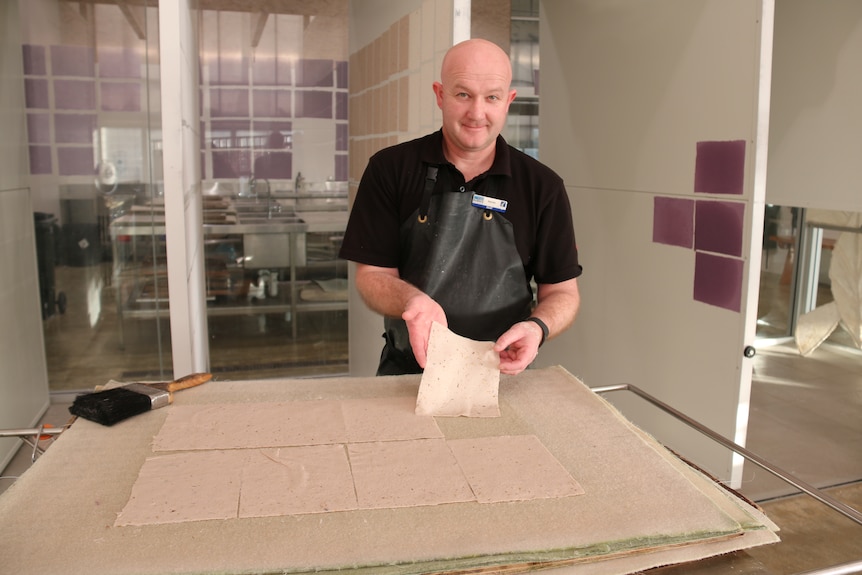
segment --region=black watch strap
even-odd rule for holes
[[[541,328],[542,332],[542,338],[539,345],[540,348],[549,336],[549,329],[545,322],[537,317],[532,316],[525,319],[525,321],[531,321],[537,324]]]

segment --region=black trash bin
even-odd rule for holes
[[[35,236],[37,256],[37,262],[41,307],[43,320],[48,319],[58,310],[61,314],[65,313],[66,307],[66,298],[64,292],[56,293],[55,280],[55,269],[57,262],[57,249],[60,239],[60,229],[56,217],[52,214],[34,211]]]

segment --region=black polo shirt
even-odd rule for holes
[[[381,267],[399,268],[399,232],[403,223],[415,213],[421,201],[427,165],[438,166],[447,173],[437,176],[442,185],[437,185],[435,193],[446,193],[443,187],[450,186],[453,193],[463,190],[506,200],[508,204],[505,214],[500,214],[512,223],[517,247],[528,279],[534,278],[538,284],[552,284],[575,278],[581,274],[570,205],[563,181],[553,170],[506,143],[502,136],[497,137],[495,158],[490,170],[466,183],[462,174],[443,155],[442,132],[438,131],[424,137],[383,149],[371,157],[361,180],[351,212],[339,257],[360,263]]]

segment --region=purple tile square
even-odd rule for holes
[[[141,110],[141,84],[138,82],[102,82],[100,85],[100,94],[101,110],[106,111],[131,112],[136,112]]]
[[[95,63],[94,52],[92,48],[88,46],[58,45],[50,46],[52,76],[59,76],[95,77]]]
[[[335,181],[348,181],[348,168],[349,164],[348,162],[349,156],[345,154],[340,154],[335,156]]]
[[[738,257],[742,256],[743,226],[745,204],[741,202],[731,202],[699,200],[696,205],[695,216],[695,249],[701,251],[708,251]]]
[[[291,179],[292,175],[292,153],[285,151],[268,151],[255,153],[254,170],[254,175],[259,178],[265,178],[270,180],[277,179]]]
[[[25,88],[25,104],[27,108],[34,109],[45,109],[49,108],[49,100],[48,81],[44,79],[27,78],[24,80]]]
[[[349,65],[347,61],[338,61],[335,63],[336,79],[336,87],[339,89],[348,89],[349,87],[348,81],[349,81],[348,71],[349,69]]]
[[[211,109],[209,114],[213,117],[249,117],[249,95],[247,90],[243,89],[210,89],[210,103]]]
[[[256,57],[252,64],[252,76],[255,86],[273,86],[277,84],[277,66],[276,59],[272,57]]]
[[[349,133],[348,124],[344,123],[336,124],[336,134],[335,147],[336,151],[348,151],[348,135]]]
[[[283,55],[277,55],[276,66],[276,84],[279,86],[293,86],[294,84],[293,76],[294,62],[293,60]]]
[[[694,282],[694,300],[733,311],[739,312],[741,308],[743,269],[743,260],[699,252],[696,252]]]
[[[91,176],[95,174],[94,151],[92,147],[62,147],[58,146],[57,149],[59,175],[64,176]]]
[[[209,78],[209,85],[245,85],[249,84],[249,71],[248,62],[245,57],[237,56],[235,57],[222,55],[218,58],[215,58],[208,61]]]
[[[332,96],[332,92],[328,91],[299,91],[295,93],[296,97],[296,105],[295,116],[301,118],[312,118],[331,119],[333,115]]]
[[[348,92],[336,92],[335,95],[335,118],[339,120],[348,120]]]
[[[301,59],[297,65],[297,86],[306,87],[332,87],[334,84],[334,64],[333,60],[323,59]]]
[[[654,197],[653,229],[653,242],[692,249],[693,243],[694,221],[694,201],[689,199],[662,197]]]
[[[28,141],[31,144],[51,144],[50,121],[50,116],[46,113],[27,113],[27,119]]]
[[[63,144],[70,143],[93,144],[95,139],[94,133],[96,129],[96,116],[92,114],[76,114],[58,113],[54,115],[55,142]]]
[[[30,174],[37,175],[48,174],[52,174],[52,168],[51,147],[43,145],[31,145],[29,148],[29,154]]]
[[[743,139],[734,141],[706,141],[697,143],[694,189],[695,193],[714,194],[725,194],[742,195],[744,184],[745,150],[746,143]]]
[[[277,93],[273,90],[263,90],[255,89],[252,94],[253,117],[273,117],[277,116],[277,108],[276,99]]]
[[[43,76],[47,74],[46,57],[46,51],[44,46],[26,44],[22,46],[24,71],[25,75],[32,75]]]
[[[53,81],[54,89],[54,94],[55,108],[67,110],[96,110],[95,82],[91,80],[66,80],[56,79]]]
[[[134,50],[123,48],[114,48],[100,47],[98,50],[99,65],[98,72],[99,77],[112,78],[141,78],[142,74],[142,59],[140,53]]]
[[[252,171],[251,151],[247,149],[238,150],[236,149],[223,150],[219,149],[212,152],[213,172],[213,178],[235,178],[246,175],[251,175]]]

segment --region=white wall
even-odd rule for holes
[[[17,428],[35,426],[48,404],[48,382],[42,330],[32,206],[25,175],[29,172],[23,90],[23,71],[18,2],[0,2],[0,123],[3,127],[3,136],[0,140],[0,273],[0,365],[4,366],[0,372],[0,428]],[[0,444],[0,470],[6,465],[21,442],[16,439],[1,439]]]
[[[546,0],[541,4],[540,34],[541,70],[540,158],[564,176],[572,200],[576,232],[585,272],[581,279],[582,307],[574,328],[541,350],[539,365],[561,364],[592,387],[628,382],[639,386],[726,436],[744,443],[751,364],[742,353],[753,319],[746,318],[751,301],[745,295],[755,289],[759,262],[759,240],[750,237],[763,201],[755,201],[761,3],[753,0],[656,0],[652,1]],[[746,205],[742,257],[744,267],[742,311],[733,311],[694,300],[695,250],[653,242],[653,204],[656,197],[698,200],[711,199],[740,202]],[[730,453],[630,395],[608,396],[636,423],[723,479],[742,469]],[[741,195],[714,197],[694,193],[696,149],[699,141],[746,141],[744,190]]]
[[[862,212],[862,74],[862,3],[852,0],[777,0],[775,10],[774,58],[767,193],[767,201],[773,204]]]

